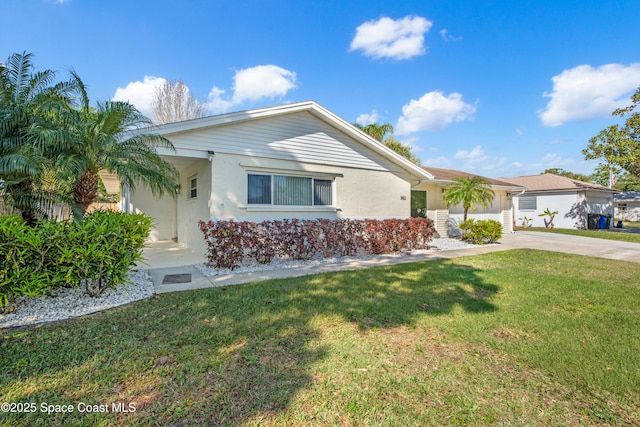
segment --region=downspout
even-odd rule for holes
[[[526,188],[519,193],[520,194],[514,195],[512,192],[511,197],[512,208],[511,206],[512,213],[512,229],[513,227],[512,233],[515,233],[515,227],[514,227],[516,219],[515,216],[515,207],[513,201],[514,196],[517,197],[522,195],[526,192]]]

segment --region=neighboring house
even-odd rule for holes
[[[640,221],[640,191],[629,191],[614,195],[615,207],[615,215],[616,219],[624,221],[631,221],[636,222]]]
[[[412,186],[434,179],[430,173],[415,165],[315,102],[310,101],[273,107],[226,114],[158,126],[154,131],[168,138],[176,148],[175,152],[163,149],[158,152],[180,171],[180,190],[176,197],[168,195],[156,200],[145,187],[138,187],[135,192],[124,189],[121,204],[123,210],[130,212],[145,212],[155,219],[151,240],[173,239],[204,255],[206,247],[197,221],[229,219],[259,221],[269,219],[298,218],[406,218],[411,216]]]
[[[555,228],[567,228],[586,229],[591,214],[592,220],[600,215],[614,215],[613,196],[619,191],[599,185],[585,182],[553,174],[540,174],[529,176],[521,176],[513,178],[504,178],[504,180],[527,188],[522,194],[514,194],[514,216],[518,225],[522,223],[524,217],[531,218],[530,225],[534,227],[545,227],[545,222],[549,217],[539,216],[547,209],[558,212],[553,221]]]
[[[422,168],[434,176],[433,180],[421,184],[413,189],[412,194],[416,191],[426,191],[429,196],[427,206],[428,217],[436,220],[436,229],[440,235],[458,236],[462,233],[458,226],[463,220],[463,206],[455,206],[447,207],[442,196],[446,185],[452,183],[456,178],[467,177],[471,178],[477,175],[457,170],[428,167]],[[482,177],[488,182],[495,195],[492,205],[486,209],[481,206],[477,207],[477,211],[469,210],[467,218],[482,219],[491,219],[499,221],[503,226],[503,232],[508,233],[513,232],[512,199],[512,194],[521,192],[525,189],[518,185],[500,180]]]

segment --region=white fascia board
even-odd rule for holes
[[[398,165],[409,172],[417,178],[432,181],[434,180],[434,175],[414,164],[405,158],[351,124],[315,102],[311,102],[310,109],[320,114],[325,121],[327,121],[335,127],[362,143],[369,148]]]
[[[166,137],[173,134],[205,128],[238,123],[245,121],[298,112],[307,111],[338,129],[409,172],[413,177],[433,181],[433,175],[403,157],[341,118],[314,101],[306,101],[297,103],[287,104],[259,109],[236,112],[173,123],[153,127],[151,131],[155,132]]]

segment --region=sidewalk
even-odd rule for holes
[[[382,256],[366,260],[354,260],[342,262],[282,269],[222,275],[209,277],[204,276],[194,265],[207,262],[205,258],[198,255],[174,242],[158,242],[145,249],[145,256],[148,260],[139,268],[147,268],[154,284],[156,293],[165,293],[189,290],[228,286],[265,280],[298,277],[313,274],[361,269],[379,266],[392,265],[429,260],[442,259],[481,254],[501,250],[512,249],[504,245],[494,245],[457,250],[437,251],[424,254],[397,256]],[[165,261],[172,265],[162,265]],[[166,255],[163,251],[167,251],[171,255]],[[180,262],[186,263],[180,266]]]
[[[640,263],[640,244],[578,236],[538,232],[521,231],[511,234],[505,234],[498,244],[457,250],[437,251],[421,254],[399,256],[382,256],[367,260],[360,260],[285,269],[232,274],[209,277],[204,276],[194,265],[205,263],[207,259],[173,242],[157,242],[145,250],[146,263],[139,266],[148,269],[153,281],[156,293],[164,293],[233,285],[273,279],[287,278],[331,272],[353,270],[372,267],[476,255],[492,252],[523,248],[545,250]]]

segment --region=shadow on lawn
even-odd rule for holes
[[[312,276],[161,296],[150,301],[82,320],[40,329],[29,329],[21,338],[0,340],[1,359],[10,361],[0,381],[14,389],[20,381],[34,381],[39,384],[32,393],[14,395],[16,401],[27,399],[58,403],[132,401],[139,407],[135,413],[53,415],[47,419],[62,424],[80,422],[99,422],[186,425],[238,425],[251,420],[258,423],[287,408],[296,395],[313,383],[313,365],[330,355],[332,344],[322,338],[323,334],[352,324],[361,329],[389,328],[410,324],[419,316],[449,314],[457,307],[472,313],[490,312],[496,309],[489,299],[498,287],[483,282],[475,269],[451,261],[433,261],[421,263]],[[19,363],[21,355],[43,350],[42,341],[49,342],[46,357],[39,357],[38,363]],[[65,340],[66,331],[79,332],[72,340]],[[55,379],[44,383],[37,381],[42,376]],[[13,420],[33,424],[28,417]]]

